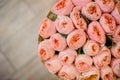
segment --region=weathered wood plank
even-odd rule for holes
[[[37,16],[31,20],[28,24],[24,25],[24,28],[17,32],[2,45],[1,46],[0,48],[11,61],[17,69],[19,69],[27,63],[32,58],[37,54],[37,44],[38,32],[40,23],[42,20],[46,15],[49,10],[50,9],[46,9],[41,15]]]
[[[15,71],[14,69],[7,60],[3,54],[3,53],[0,52],[0,80],[7,80],[11,74]]]
[[[19,71],[14,75],[11,77],[13,80],[60,80],[57,76],[50,74],[48,71],[39,59],[38,57],[34,57],[36,58],[32,61],[31,62],[30,64],[25,67],[23,67],[25,68]]]
[[[34,11],[36,15],[41,15],[39,14],[43,13],[43,11],[46,11],[44,10],[49,9],[50,10],[57,0],[25,0],[26,2],[33,11],[33,13]]]
[[[29,21],[34,17],[36,16],[34,14],[30,9],[25,3],[21,1],[22,2],[17,3],[17,1],[15,6],[15,4],[11,5],[12,7],[11,6],[10,10],[6,9],[6,7],[2,7],[5,8],[3,12],[4,12],[2,16],[2,13],[0,13],[0,44],[4,44],[5,41],[9,39],[7,38],[11,38],[13,35],[14,34],[22,28],[26,27],[23,25],[28,24]],[[13,2],[14,2],[14,0],[10,0]],[[9,8],[9,6],[7,7]]]
[[[16,0],[8,0],[8,2],[2,2],[1,5],[2,6],[0,9],[0,50],[5,53],[6,57],[4,58],[8,58],[10,60],[8,64],[13,64],[13,66],[18,70],[14,72],[14,71],[9,74],[12,74],[12,76],[8,78],[10,79],[15,80],[58,80],[58,78],[50,74],[37,57],[35,59],[35,57],[37,54],[37,41],[39,26],[43,18],[45,18],[45,17],[50,9],[56,1],[57,0],[20,0],[22,1]],[[11,73],[15,72],[14,73],[14,74]],[[3,71],[4,73],[4,70]]]

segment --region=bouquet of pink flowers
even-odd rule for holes
[[[38,53],[41,60],[44,64],[50,73],[58,75],[61,79],[68,80],[117,80],[120,76],[120,1],[118,0],[67,0],[59,0],[53,7],[50,11],[48,15],[46,17],[42,22],[40,26],[39,32],[38,47]]]

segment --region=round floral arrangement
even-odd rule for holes
[[[118,0],[67,0],[57,0],[59,1],[55,4],[46,17],[42,22],[40,26],[39,32],[38,45],[38,53],[40,58],[50,73],[57,75],[62,79],[67,80],[118,80],[120,77],[120,1]]]

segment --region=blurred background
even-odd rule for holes
[[[37,54],[37,42],[39,26],[42,20],[47,14],[50,9],[57,0],[0,0],[0,80],[57,80],[59,79],[55,76],[49,73],[40,60]]]

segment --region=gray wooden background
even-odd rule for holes
[[[55,76],[49,73],[42,63],[41,62],[37,55],[37,43],[38,31],[40,23],[42,20],[47,14],[50,9],[57,0],[0,0],[0,80],[57,80],[59,79]]]

